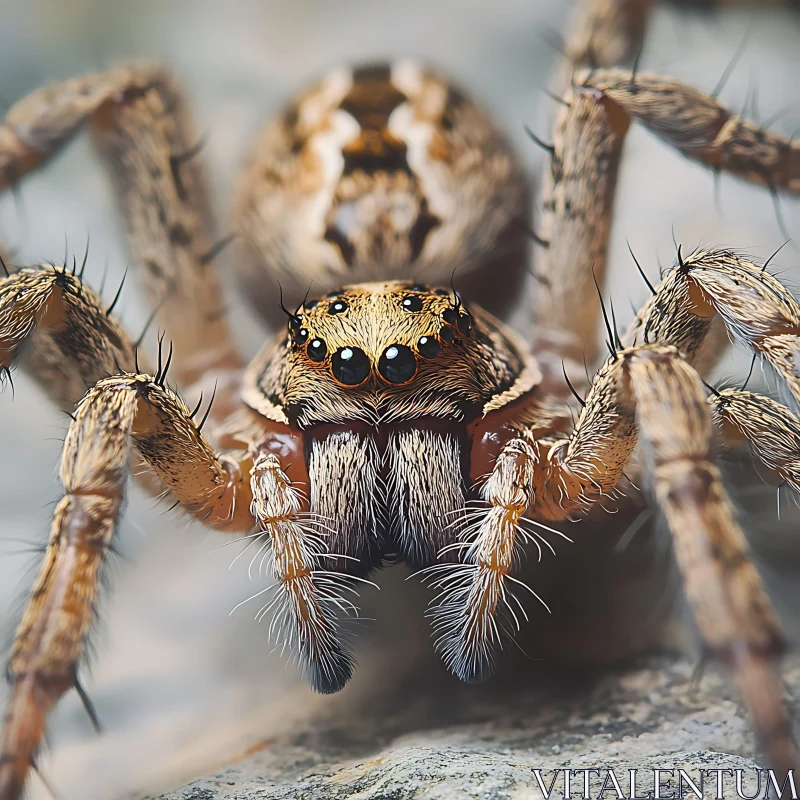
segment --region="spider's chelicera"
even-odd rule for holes
[[[231,339],[214,262],[223,246],[208,239],[209,203],[184,94],[172,74],[157,66],[136,65],[43,88],[11,107],[0,129],[0,189],[9,188],[89,122],[116,179],[133,255],[169,345],[161,338],[156,365],[149,361],[97,294],[83,281],[85,264],[16,268],[5,257],[0,285],[0,370],[9,380],[17,360],[72,417],[60,467],[65,494],[56,507],[45,560],[16,635],[9,661],[10,697],[0,744],[0,800],[19,798],[52,705],[74,685],[132,462],[140,483],[217,530],[245,535],[253,565],[270,568],[276,582],[256,595],[271,635],[284,636],[317,691],[336,692],[351,678],[354,661],[340,622],[356,611],[349,590],[387,560],[401,558],[422,572],[437,590],[430,609],[436,645],[450,670],[466,681],[488,677],[501,636],[525,623],[525,598],[538,596],[514,574],[517,548],[566,521],[584,518],[619,487],[638,438],[644,441],[643,471],[668,522],[687,592],[706,645],[732,668],[776,768],[787,769],[796,757],[774,662],[783,640],[711,455],[712,429],[744,439],[779,480],[800,489],[800,422],[787,406],[741,389],[707,390],[701,379],[720,355],[721,330],[771,364],[800,401],[800,305],[764,266],[726,248],[680,252],[626,331],[607,314],[608,358],[598,362],[597,327],[614,189],[624,136],[634,119],[693,160],[779,191],[800,192],[800,145],[733,114],[714,98],[676,80],[612,67],[638,48],[647,2],[618,2],[596,37],[585,35],[599,0],[588,0],[567,49],[575,72],[561,89],[536,241],[536,333],[522,337],[450,286],[452,275],[495,263],[490,279],[502,281],[497,253],[517,252],[527,200],[525,180],[507,141],[483,111],[446,79],[408,62],[334,71],[303,93],[265,130],[241,179],[235,204],[236,258],[250,301],[261,311],[275,306],[274,279],[300,297],[311,283],[321,290],[288,313],[288,325],[246,366]],[[582,356],[600,365],[591,380],[583,379]]]

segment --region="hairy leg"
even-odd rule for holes
[[[148,64],[137,64],[48,86],[32,93],[10,108],[0,128],[0,190],[7,189],[33,169],[41,165],[88,122],[115,179],[134,259],[160,324],[174,342],[177,376],[187,386],[208,371],[237,370],[241,362],[228,329],[219,282],[212,263],[220,248],[209,238],[210,218],[208,194],[198,157],[201,141],[193,134],[183,90],[168,70]]]
[[[617,486],[637,437],[641,437],[657,500],[667,519],[688,597],[705,644],[730,667],[754,719],[772,765],[780,771],[796,767],[797,759],[775,660],[783,650],[783,638],[716,468],[711,462],[711,414],[699,376],[674,347],[652,344],[633,347],[615,353],[597,374],[573,434],[566,440],[554,442],[540,451],[533,479],[536,500],[531,512],[553,520],[581,514]]]
[[[652,0],[582,0],[577,5],[568,25],[568,34],[564,50],[564,55],[571,71],[582,67],[617,66],[634,59],[641,47],[646,30],[648,20],[653,4]],[[562,84],[558,89],[564,89]]]
[[[574,72],[590,66],[615,66],[632,59],[641,47],[653,0],[579,0],[570,18],[564,47],[549,88],[561,100],[552,123],[552,145],[544,145],[550,154],[550,168],[544,170],[540,192],[543,214],[537,225],[537,240],[534,303],[537,315],[537,349],[556,349],[559,375],[561,359],[578,364],[585,358],[592,363],[597,357],[596,327],[598,310],[594,301],[594,281],[603,282],[621,152],[629,124],[624,114],[616,113],[594,92],[587,92],[573,85]],[[580,315],[573,314],[576,295],[587,300]]]
[[[529,507],[533,493],[533,472],[536,459],[534,447],[523,439],[513,439],[506,444],[481,490],[485,504],[471,506],[451,523],[456,541],[443,549],[441,556],[453,550],[459,553],[459,563],[441,563],[422,571],[432,577],[431,584],[440,591],[429,612],[437,635],[436,645],[449,669],[460,678],[467,681],[484,681],[494,672],[494,652],[501,642],[503,620],[497,618],[505,610],[517,629],[520,615],[525,616],[524,608],[508,583],[522,584],[511,576],[517,548],[529,538],[521,526],[523,515]]]
[[[339,691],[351,677],[355,664],[353,656],[342,640],[337,621],[337,611],[349,615],[357,615],[357,607],[341,593],[350,590],[347,576],[333,570],[333,561],[342,559],[341,554],[329,553],[326,540],[332,530],[322,516],[299,513],[303,503],[302,493],[291,482],[274,453],[262,453],[257,458],[250,474],[253,497],[252,512],[263,532],[264,544],[255,554],[268,553],[272,571],[277,583],[258,613],[258,619],[271,613],[270,633],[281,627],[285,644],[292,648],[314,688],[323,694]]]
[[[12,648],[8,668],[11,693],[0,745],[0,797],[9,800],[19,797],[44,729],[46,714],[62,694],[76,682],[77,669],[93,614],[102,568],[113,537],[123,499],[131,447],[135,447],[185,510],[217,529],[232,531],[250,530],[254,523],[249,507],[253,495],[241,465],[228,456],[217,456],[203,437],[182,400],[158,378],[142,374],[121,373],[102,380],[78,403],[65,441],[60,474],[65,492],[55,511],[46,555]]]
[[[564,95],[564,104],[559,108],[551,154],[551,169],[546,176],[543,194],[544,214],[540,232],[545,244],[540,250],[537,266],[536,306],[543,339],[552,340],[563,359],[581,362],[581,348],[589,361],[597,352],[596,346],[583,343],[593,342],[600,310],[594,281],[602,282],[613,212],[613,191],[616,183],[622,139],[631,120],[639,121],[668,144],[712,169],[726,171],[773,191],[800,192],[800,144],[729,112],[715,98],[676,80],[615,69],[596,69],[579,75]],[[583,309],[581,314],[574,314],[575,307]]]
[[[87,389],[103,378],[122,370],[133,371],[136,360],[135,347],[128,335],[105,306],[100,297],[81,281],[81,276],[65,268],[44,265],[38,268],[22,270],[0,280],[0,378],[11,379],[11,370],[21,356],[25,368],[42,386],[52,400],[64,410],[71,411]]]
[[[714,97],[676,79],[615,69],[597,69],[577,77],[576,83],[584,88],[597,90],[610,103],[686,156],[716,170],[723,170],[774,191],[800,193],[800,144],[787,137],[772,132],[728,110]]]
[[[767,271],[767,265],[757,265],[748,257],[729,250],[711,250],[699,249],[685,257],[678,253],[678,263],[667,272],[622,338],[622,343],[628,347],[635,341],[673,344],[693,363],[700,362],[704,366],[718,353],[708,352],[704,345],[713,324],[720,322],[732,338],[765,359],[785,382],[795,400],[800,404],[800,363],[795,360],[800,344],[800,306],[786,287]]]

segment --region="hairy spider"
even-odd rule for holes
[[[0,800],[19,798],[43,734],[47,714],[64,692],[78,685],[78,670],[129,473],[217,531],[244,535],[277,580],[262,596],[271,631],[284,636],[318,692],[336,692],[351,678],[354,661],[340,622],[356,611],[346,591],[387,560],[400,559],[422,570],[440,592],[430,608],[438,651],[454,674],[468,681],[488,678],[502,633],[526,615],[519,594],[533,591],[512,574],[516,550],[543,526],[590,516],[616,491],[640,437],[656,501],[667,521],[687,593],[705,643],[733,672],[774,766],[785,771],[797,763],[777,665],[783,638],[710,453],[713,431],[749,442],[756,458],[792,487],[800,490],[800,420],[775,400],[739,389],[705,390],[702,377],[718,359],[727,335],[770,363],[800,402],[800,305],[764,266],[726,248],[680,252],[624,333],[607,318],[609,356],[580,393],[566,377],[583,354],[597,360],[595,333],[620,153],[632,119],[690,158],[776,191],[800,193],[800,145],[730,112],[713,97],[675,80],[619,67],[639,49],[649,9],[648,0],[586,0],[565,45],[570,67],[563,73],[536,243],[536,334],[527,341],[448,285],[454,269],[478,269],[505,253],[517,254],[527,185],[503,134],[469,98],[442,78],[411,63],[371,65],[331,73],[298,97],[265,131],[237,190],[237,260],[256,308],[275,303],[274,278],[301,295],[313,280],[316,297],[288,310],[288,327],[245,366],[231,338],[213,261],[224,243],[211,241],[207,192],[183,91],[162,67],[139,64],[42,88],[11,107],[0,130],[0,189],[11,188],[88,123],[117,183],[135,262],[170,346],[161,344],[155,369],[82,276],[86,262],[12,269],[6,256],[0,281],[0,372],[20,364],[72,418],[60,463],[64,495],[56,507],[47,552],[9,656],[10,698],[0,741]],[[167,378],[187,392],[206,396],[191,412]],[[574,418],[570,389],[583,409]]]

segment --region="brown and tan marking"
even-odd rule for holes
[[[432,282],[444,282],[456,266],[461,270],[475,268],[492,256],[490,244],[510,228],[525,206],[524,184],[520,168],[506,140],[487,115],[464,94],[442,78],[408,61],[334,71],[294,101],[280,118],[266,128],[241,180],[237,195],[236,217],[242,237],[242,270],[248,289],[263,298],[262,278],[265,265],[287,286],[302,294],[313,281],[316,291],[336,288],[343,283],[406,278],[417,274]]]

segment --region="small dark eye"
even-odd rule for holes
[[[427,286],[422,284],[414,284],[408,287],[410,291],[421,292],[425,292],[429,291]]]
[[[466,313],[462,313],[458,318],[458,329],[462,334],[466,335],[470,332],[472,325],[471,317]]]
[[[340,314],[347,310],[348,306],[346,302],[342,300],[337,300],[331,304],[328,309],[328,313],[332,315]]]
[[[368,376],[371,369],[371,364],[368,357],[362,349],[346,347],[336,351],[332,357],[331,367],[334,376],[338,382],[351,386],[360,385]]]
[[[315,338],[308,344],[307,352],[310,359],[316,362],[320,362],[324,360],[327,354],[327,347],[325,342],[321,339]]]
[[[446,309],[442,314],[443,319],[450,325],[452,325],[456,323],[458,315],[456,309],[451,307]]]
[[[405,297],[402,301],[402,306],[406,311],[415,312],[422,310],[423,306],[422,299],[415,295]]]
[[[454,332],[450,328],[444,327],[439,330],[439,338],[448,343],[453,341],[454,336]]]
[[[304,310],[309,311],[310,311],[317,307],[317,306],[319,302],[318,300],[310,300],[304,306]]]
[[[449,296],[450,292],[446,289],[442,288],[438,288],[434,290],[434,293],[439,296]]]
[[[309,336],[309,331],[305,328],[301,328],[294,332],[294,343],[300,346],[304,345],[307,340]]]
[[[378,367],[380,373],[388,382],[399,384],[408,382],[415,374],[417,366],[413,352],[409,347],[399,344],[395,344],[388,347],[380,357]]]
[[[432,359],[436,357],[441,350],[441,346],[437,339],[431,336],[423,336],[418,341],[417,348],[421,356],[427,359]]]

